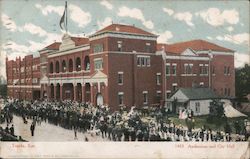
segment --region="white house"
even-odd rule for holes
[[[167,101],[167,109],[175,113],[179,113],[180,111],[187,110],[191,113],[192,110],[194,116],[205,115],[209,114],[209,110],[210,102],[214,99],[219,99],[220,97],[215,94],[211,89],[207,88],[181,88],[175,92]]]

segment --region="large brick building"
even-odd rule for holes
[[[92,103],[93,105],[102,104],[108,105],[113,109],[117,109],[120,105],[133,106],[145,106],[157,104],[162,104],[173,92],[182,87],[195,87],[199,86],[212,88],[219,95],[231,98],[235,96],[234,71],[234,51],[203,40],[195,40],[172,44],[157,44],[157,35],[145,31],[134,26],[116,24],[112,24],[97,32],[87,38],[81,38],[71,37],[66,34],[62,37],[62,43],[56,42],[39,51],[41,57],[33,58],[31,54],[23,59],[17,58],[15,61],[6,59],[6,64],[8,88],[8,96],[21,99],[42,99],[47,98],[50,100],[73,100]]]

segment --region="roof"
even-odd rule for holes
[[[186,95],[189,100],[194,100],[209,99],[216,99],[221,98],[215,94],[214,91],[210,90],[212,89],[206,88],[181,88],[177,91],[181,91],[184,95]]]
[[[87,44],[89,44],[89,39],[88,38],[76,37],[71,37],[71,38],[75,43],[76,46]]]
[[[226,48],[210,42],[203,40],[197,39],[199,40],[192,40],[184,42],[182,42],[171,44],[157,44],[157,50],[162,50],[162,48],[163,46],[166,52],[180,54],[188,48],[190,48],[195,51],[206,51],[211,50],[211,51],[228,52],[234,52],[233,50]]]
[[[128,25],[116,24],[112,24],[96,32],[95,34],[105,32],[120,32],[127,33],[138,34],[152,36],[157,36],[151,33],[141,29],[134,26]]]
[[[62,44],[59,42],[55,42],[51,44],[42,49],[43,50],[47,49],[50,50],[59,50],[59,46]]]

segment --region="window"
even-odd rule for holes
[[[124,93],[123,92],[119,92],[118,95],[118,103],[119,105],[123,105],[124,103]]]
[[[148,67],[150,67],[150,56],[137,56],[137,66]]]
[[[227,67],[227,75],[230,75],[230,67]]]
[[[192,70],[193,64],[184,64],[184,74],[190,74],[188,75],[192,74]]]
[[[118,41],[117,43],[118,51],[122,51],[122,41]]]
[[[228,67],[224,66],[224,75],[227,75],[227,68]]]
[[[93,48],[93,51],[94,53],[103,52],[103,44],[95,44]]]
[[[151,52],[151,45],[150,47],[151,44],[150,43],[146,43],[145,50],[145,52]]]
[[[141,66],[141,58],[138,58],[137,56],[137,66]]]
[[[203,73],[205,74],[203,75],[208,75],[208,66],[205,65],[203,69],[204,69]]]
[[[200,102],[195,102],[195,111],[196,113],[200,113]]]
[[[208,64],[203,65],[203,64],[198,65],[200,66],[200,75],[208,75]]]
[[[118,84],[121,85],[123,84],[123,72],[118,72]]]
[[[75,68],[76,66],[76,71],[80,71],[81,69],[81,61],[80,57],[77,57],[76,59]]]
[[[24,67],[21,67],[21,72],[24,72]]]
[[[63,60],[62,65],[62,72],[66,72],[66,64],[65,60]]]
[[[148,92],[147,91],[143,91],[143,104],[148,104]]]
[[[53,63],[51,61],[50,66],[50,73],[53,73]]]
[[[95,70],[98,70],[103,69],[103,60],[101,59],[94,59],[94,62]]]
[[[156,81],[157,85],[160,85],[161,83],[161,73],[157,73],[156,76]]]
[[[33,78],[32,81],[32,83],[37,83],[38,79],[37,81],[37,78]]]
[[[176,68],[177,68],[176,64],[173,64],[172,67],[172,75],[176,75],[176,71],[177,73]]]
[[[170,75],[170,64],[167,63],[166,66],[166,75]]]
[[[157,102],[160,102],[161,100],[161,91],[157,91],[156,94],[156,98]]]
[[[21,83],[24,83],[24,79],[21,79]]]
[[[149,67],[150,65],[150,58],[145,58],[146,62],[146,66]]]
[[[200,64],[199,67],[199,71],[200,69],[199,74],[202,75],[203,73],[203,64]]]
[[[33,65],[32,68],[32,70],[37,70],[37,65]]]

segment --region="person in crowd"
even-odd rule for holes
[[[122,109],[119,111],[111,112],[108,106],[98,106],[96,107],[89,103],[80,103],[68,101],[67,100],[59,102],[53,101],[33,101],[31,102],[15,100],[11,102],[7,102],[3,111],[4,119],[8,119],[8,123],[12,122],[13,113],[18,116],[22,117],[24,123],[27,123],[27,119],[31,119],[33,121],[30,127],[31,134],[33,137],[36,124],[40,125],[40,122],[48,122],[52,124],[60,126],[66,129],[72,129],[76,138],[79,131],[83,133],[90,132],[96,132],[90,134],[94,137],[100,135],[101,138],[112,141],[190,141],[232,141],[231,133],[233,133],[229,124],[225,124],[224,133],[216,132],[204,127],[198,130],[194,130],[190,131],[187,127],[179,125],[175,125],[175,123],[171,121],[163,120],[167,114],[164,108],[160,108],[151,107],[140,109],[136,107],[131,108],[131,110]],[[10,129],[7,124],[5,131],[14,134],[14,125]],[[238,131],[239,136],[236,140],[243,140],[240,138],[241,132]],[[234,127],[239,127],[237,122]],[[191,114],[190,120],[192,120],[192,111]],[[145,118],[150,118],[146,120]]]
[[[14,126],[13,123],[10,129],[10,134],[14,136],[15,136],[14,130]]]
[[[5,129],[5,132],[8,133],[9,133],[9,126],[8,123]]]
[[[34,136],[35,125],[33,121],[30,127],[31,135],[32,136]]]

